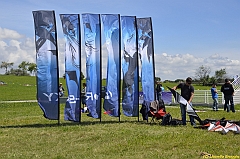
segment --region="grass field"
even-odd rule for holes
[[[25,103],[0,103],[0,158],[15,158],[19,159],[34,158],[58,159],[77,158],[116,159],[121,158],[132,159],[145,158],[154,159],[158,158],[167,159],[185,159],[189,158],[194,159],[205,158],[208,156],[201,156],[202,151],[214,155],[211,157],[220,158],[226,158],[227,156],[240,158],[240,134],[235,134],[231,131],[224,136],[217,132],[209,132],[206,130],[194,128],[188,122],[188,126],[161,126],[157,123],[153,124],[143,122],[142,118],[138,123],[137,118],[126,117],[121,114],[121,122],[118,122],[118,118],[109,117],[108,115],[102,114],[102,121],[91,118],[82,113],[82,123],[75,123],[63,120],[63,115],[64,105],[61,105],[60,120],[60,124],[54,120],[48,120],[43,117],[42,111],[36,103]],[[28,88],[31,86],[23,86],[24,84],[35,85],[35,77],[18,77],[0,76],[0,80],[7,81],[7,86],[0,86],[0,100],[7,100],[11,96],[15,94],[15,98],[11,98],[11,100],[24,100],[22,96],[28,96],[27,100],[32,99],[36,99],[33,93],[37,88]],[[229,120],[240,120],[240,112],[232,113],[228,113],[221,110],[217,112],[212,111],[206,107],[197,106],[197,110],[205,110],[197,114],[203,119],[209,118],[218,119],[224,117]],[[180,113],[179,106],[171,106],[166,109],[175,118],[180,118]],[[236,110],[240,110],[240,105],[236,105]]]
[[[36,77],[34,76],[22,76],[4,75],[0,75],[0,81],[3,81],[7,84],[5,85],[0,85],[0,101],[7,101],[26,100],[36,100]],[[194,88],[197,90],[210,90],[211,87],[207,86],[204,86],[194,85]],[[163,83],[163,85],[167,92],[167,86],[171,88],[176,85],[178,84],[174,83]],[[59,81],[64,84],[63,85],[66,90],[66,87],[67,89],[65,80],[62,78],[59,79]],[[107,85],[106,84],[106,80],[103,80],[102,83],[103,86]],[[65,91],[65,96],[67,96],[67,91]],[[141,83],[140,86],[139,90],[141,91]],[[220,86],[218,86],[218,91],[220,88]],[[81,81],[84,82],[85,82],[85,80]]]
[[[36,77],[32,76],[22,76],[4,75],[0,75],[0,81],[3,81],[7,84],[5,85],[0,85],[0,101],[7,101],[26,100],[36,100],[36,93],[37,89],[36,84]],[[65,80],[62,78],[60,78],[59,81],[63,83],[65,88],[66,88]]]
[[[161,126],[157,124],[142,123],[141,118],[139,123],[136,118],[132,118],[121,116],[121,122],[119,123],[117,118],[110,117],[103,114],[102,122],[88,117],[83,113],[81,123],[74,123],[63,120],[63,113],[64,105],[61,105],[61,115],[59,126],[57,121],[53,121],[45,119],[37,103],[1,103],[0,108],[0,141],[1,145],[0,154],[0,158],[49,158],[53,159],[76,158],[101,158],[105,159],[116,158],[129,158],[133,159],[144,158],[149,158],[154,159],[159,158],[168,159],[177,158],[181,159],[186,158],[204,158],[199,155],[203,152],[207,152],[215,156],[219,155],[240,156],[239,138],[239,134],[235,135],[232,131],[225,135],[215,132],[208,132],[207,130],[192,128],[189,123],[186,127],[182,126]],[[208,112],[199,112],[198,114],[202,119],[209,118],[219,119],[223,117],[234,120],[240,120],[240,112],[232,113],[227,113],[223,111],[214,112],[204,108],[199,107],[199,109],[204,109]],[[174,118],[180,118],[179,107],[167,107],[167,111],[171,113]],[[238,111],[240,107],[237,106]]]

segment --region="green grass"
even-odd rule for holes
[[[177,158],[181,159],[190,158],[196,159],[203,158],[200,154],[203,152],[207,152],[215,156],[226,155],[240,157],[239,136],[232,132],[222,135],[217,132],[208,132],[207,130],[192,128],[189,123],[186,127],[182,126],[161,126],[157,123],[153,124],[145,123],[140,119],[139,123],[137,118],[126,117],[122,114],[120,124],[117,118],[110,117],[102,113],[102,121],[88,117],[83,113],[81,123],[75,123],[64,120],[64,105],[61,105],[60,120],[60,124],[55,120],[48,120],[43,117],[43,114],[37,103],[0,103],[0,158],[15,158],[19,159],[34,158],[59,159],[72,158],[87,158],[106,159],[110,158],[119,159],[125,158],[130,159],[146,158],[153,159],[159,158],[168,159]],[[0,100],[31,100],[36,99],[36,77],[12,76],[4,76],[0,75],[0,80],[8,84],[0,87]],[[232,113],[226,113],[221,109],[217,112],[212,111],[206,107],[202,107],[196,106],[195,108],[207,111],[198,113],[202,120],[208,118],[219,119],[223,117],[230,120],[240,120],[240,112]],[[171,106],[166,109],[175,118],[180,118],[180,111],[179,106]],[[165,83],[162,85],[173,87],[176,83]],[[64,79],[60,78],[60,82],[66,87]],[[240,105],[236,105],[236,110],[240,110]]]
[[[26,100],[36,100],[37,87],[36,86],[36,77],[34,76],[23,76],[5,75],[0,75],[0,81],[3,81],[7,84],[5,85],[0,85],[0,101],[7,101]],[[64,88],[66,88],[66,83],[64,79],[60,77],[59,81],[63,83]],[[66,90],[66,94],[67,96],[67,92]]]
[[[61,115],[59,126],[58,121],[45,119],[42,115],[42,112],[37,103],[0,103],[0,141],[1,145],[0,154],[0,158],[16,158],[20,159],[33,158],[59,159],[68,158],[101,158],[105,159],[116,158],[127,158],[132,159],[145,158],[154,159],[159,158],[168,159],[177,158],[181,159],[188,158],[201,158],[201,152],[207,152],[214,155],[236,155],[240,156],[239,136],[231,132],[225,135],[215,132],[208,132],[207,130],[192,128],[189,123],[186,127],[180,126],[161,126],[157,123],[153,124],[145,123],[140,119],[139,123],[136,118],[121,116],[121,122],[119,123],[117,118],[110,117],[104,114],[102,116],[102,123],[98,120],[87,117],[86,114],[82,114],[82,123],[74,123],[63,120],[63,113],[64,105],[61,105]],[[219,119],[223,117],[234,120],[240,120],[240,112],[232,113],[227,113],[223,111],[214,112],[202,107],[197,108],[206,111],[197,113],[202,119],[209,118]],[[174,118],[180,118],[180,111],[178,106],[167,107],[167,111],[171,113]],[[238,104],[235,108],[239,111],[240,107]]]
[[[3,81],[8,84],[4,85],[0,85],[0,101],[7,101],[26,100],[36,100],[36,94],[37,90],[36,83],[36,77],[34,76],[23,76],[5,75],[0,75],[0,81]],[[207,86],[203,86],[195,85],[194,83],[193,87],[194,85],[195,90],[210,90],[211,87]],[[176,85],[178,84],[176,83],[163,83],[163,85],[165,89],[165,91],[168,91],[167,86],[168,86],[171,88]],[[65,96],[67,96],[67,89],[66,82],[62,77],[61,79],[60,77],[59,82],[63,83],[63,85],[65,89]],[[106,80],[103,80],[102,83],[103,86],[107,85],[106,84]],[[139,86],[140,87],[139,89],[141,92],[141,82]],[[220,86],[218,86],[218,91],[220,88]],[[81,81],[84,82],[85,82],[85,80]]]

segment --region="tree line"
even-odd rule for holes
[[[12,68],[14,64],[13,62],[8,62],[2,61],[1,65],[0,66],[1,69],[5,69],[5,75],[9,75],[24,76],[36,75],[37,67],[38,66],[34,63],[30,63],[30,62],[23,61],[19,64],[17,69],[14,69]],[[85,77],[83,73],[81,71],[81,79],[82,81]],[[63,78],[65,78],[65,74],[63,74]]]
[[[224,69],[216,70],[214,76],[210,76],[211,70],[211,68],[207,66],[201,65],[195,72],[195,76],[193,80],[193,82],[200,84],[204,86],[213,84],[214,83],[224,83],[224,79],[227,78],[227,73],[225,67]],[[2,61],[1,65],[0,66],[1,69],[5,69],[5,75],[27,76],[32,75],[36,75],[37,67],[38,66],[34,63],[32,63],[25,61],[23,61],[19,64],[17,69],[14,69],[12,68],[14,64],[13,62],[8,62]],[[163,82],[180,82],[185,80],[183,79],[177,79],[174,81],[166,80]],[[159,77],[155,77],[155,81],[161,81],[161,78]],[[81,71],[81,79],[83,79],[85,78],[83,73]],[[63,76],[65,79],[65,74]]]
[[[213,76],[210,76],[211,70],[211,68],[207,66],[201,65],[203,66],[201,66],[195,70],[195,76],[193,78],[193,82],[197,84],[205,86],[209,86],[213,84],[214,82],[215,84],[224,83],[225,78],[228,78],[232,81],[235,79],[231,78],[230,79],[227,75],[226,69],[224,68],[225,69],[216,70]],[[177,83],[185,81],[185,79],[177,79],[174,81],[167,80],[163,81],[164,83],[169,82],[173,82]],[[161,78],[159,77],[155,77],[155,81],[161,81]]]
[[[195,78],[196,82],[198,82],[202,84],[203,86],[208,85],[210,85],[214,83],[216,84],[219,83],[224,83],[224,81],[226,78],[230,78],[227,75],[226,69],[224,68],[225,69],[216,70],[214,74],[214,76],[210,76],[211,70],[211,68],[207,66],[202,66],[204,65],[200,66],[196,71],[195,74]],[[232,78],[231,80],[233,80]]]
[[[2,61],[2,64],[1,62],[0,68],[5,69],[5,75],[9,75],[24,76],[34,75],[36,74],[37,66],[35,63],[31,63],[26,61],[23,61],[19,64],[17,69],[14,69],[12,68],[14,64],[13,62],[8,62]]]

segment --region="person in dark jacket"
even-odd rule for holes
[[[176,86],[175,85],[172,89],[176,90],[176,89],[180,88],[181,90],[181,95],[184,99],[188,101],[188,102],[192,107],[192,102],[194,95],[194,87],[192,85],[192,78],[189,77],[187,78],[185,83],[181,83]],[[182,119],[182,124],[185,125],[186,125],[186,105],[180,103],[180,107]],[[194,117],[193,116],[189,116],[192,127],[193,126],[197,125],[196,124],[194,120]]]
[[[233,112],[235,112],[233,99],[234,93],[234,89],[232,85],[229,80],[230,79],[225,79],[225,83],[226,84],[222,85],[221,90],[222,93],[223,91],[225,103],[224,106],[224,112],[226,109],[228,113],[229,111],[229,101],[230,103],[230,110]]]
[[[158,101],[160,102],[162,99],[162,93],[164,90],[162,89],[164,89],[161,83],[159,82],[161,81],[157,81],[156,91],[156,95],[158,96],[156,96]]]

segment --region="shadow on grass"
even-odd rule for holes
[[[81,126],[98,125],[108,124],[127,123],[137,123],[141,124],[144,122],[140,121],[115,121],[111,120],[113,121],[86,121],[76,122],[66,121],[62,123],[57,123],[57,120],[56,123],[43,123],[45,124],[38,123],[34,124],[18,125],[12,125],[0,126],[0,128],[38,128],[53,127],[70,126]]]

